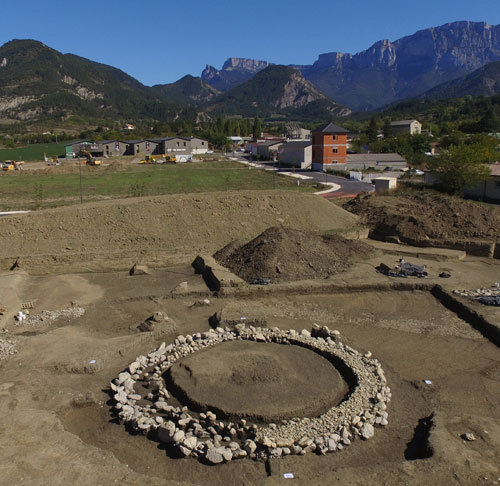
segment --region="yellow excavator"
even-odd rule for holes
[[[139,162],[139,164],[155,164],[157,161],[155,157],[148,155],[146,155],[144,159]]]
[[[100,166],[102,162],[101,160],[98,160],[94,158],[91,154],[91,153],[86,150],[82,149],[80,149],[79,156],[84,156],[86,159],[86,165],[95,166]]]
[[[8,160],[4,162],[0,162],[0,166],[3,171],[21,170],[21,167],[24,163],[24,161],[14,161]]]
[[[1,164],[1,167],[3,171],[7,171],[14,170],[14,164],[12,161],[8,160]]]
[[[139,164],[155,164],[172,163],[176,163],[177,159],[175,155],[168,155],[162,154],[164,155],[160,155],[154,156],[146,155],[145,158],[140,161]]]

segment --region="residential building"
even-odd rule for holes
[[[206,154],[209,149],[208,144],[209,146],[209,142],[206,140],[202,139],[198,137],[187,137],[187,138],[191,143],[191,153],[194,154]]]
[[[297,123],[291,122],[286,125],[285,128],[284,133],[287,140],[310,140],[311,136],[311,131],[300,127]]]
[[[407,169],[408,165],[406,159],[396,153],[369,153],[365,154],[348,154],[345,166],[346,170],[362,170],[371,168],[382,171],[388,168],[397,171],[403,171]]]
[[[239,136],[228,136],[227,139],[232,145],[233,147],[241,145],[243,142],[243,138]]]
[[[158,145],[157,143],[150,140],[128,140],[124,142],[128,145],[126,155],[151,154],[155,153],[156,149]]]
[[[316,171],[325,171],[330,168],[346,163],[347,155],[347,138],[348,130],[332,123],[330,123],[312,131],[312,168]]]
[[[390,126],[394,135],[404,134],[408,134],[412,135],[421,134],[422,130],[422,124],[414,119],[412,120],[400,120],[391,122]]]
[[[490,177],[486,180],[477,184],[465,188],[464,193],[466,196],[483,200],[483,201],[500,203],[500,164],[498,161],[497,163],[490,165]]]
[[[287,165],[302,169],[310,168],[312,163],[312,142],[307,140],[303,141],[297,141],[293,140],[282,144],[279,148],[279,159],[280,165]]]
[[[181,137],[164,137],[162,138],[151,139],[151,143],[152,142],[156,144],[156,148],[153,154],[185,155],[191,155],[191,144],[189,140]]]
[[[128,145],[125,141],[111,140],[107,140],[95,143],[99,146],[99,151],[101,155],[108,157],[113,156],[121,156],[126,154],[128,149]]]
[[[278,141],[274,141],[258,142],[255,146],[254,151],[252,151],[252,154],[264,160],[271,160],[277,157],[279,148],[283,143],[283,141]]]

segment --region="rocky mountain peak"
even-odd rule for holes
[[[205,68],[202,72],[201,77],[205,82],[209,82],[209,80],[213,79],[218,74],[218,70],[214,67],[210,65],[207,64]]]
[[[223,65],[222,70],[226,70],[237,69],[254,72],[254,73],[258,72],[263,69],[264,69],[270,65],[270,63],[266,61],[262,61],[244,58],[228,58]]]

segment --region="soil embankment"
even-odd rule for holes
[[[123,199],[38,211],[28,214],[0,218],[0,269],[6,270],[18,256],[24,269],[33,273],[57,272],[63,266],[74,271],[97,270],[122,267],[138,261],[158,266],[192,260],[197,254],[214,252],[235,239],[250,240],[272,225],[317,232],[332,230],[352,229],[358,225],[358,217],[314,195],[283,191],[243,191],[232,193],[207,193]]]
[[[465,200],[461,198],[430,192],[390,196],[361,195],[345,204],[344,208],[361,217],[362,221],[370,227],[370,236],[377,239],[383,239],[388,237],[397,238],[403,242],[414,244],[436,241],[442,241],[445,247],[447,242],[475,241],[492,242],[500,240],[500,207]]]

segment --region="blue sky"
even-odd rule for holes
[[[375,1],[371,0],[344,1],[328,0],[305,1],[291,0],[242,0],[238,1],[220,0],[205,1],[197,0],[176,2],[169,0],[100,0],[77,1],[73,0],[5,0],[2,4],[0,23],[0,45],[12,39],[33,38],[63,52],[69,52],[100,62],[118,67],[147,85],[172,82],[187,74],[199,76],[206,63],[220,68],[227,57],[246,57],[284,64],[310,64],[322,53],[336,51],[355,53],[370,47],[376,40],[387,39],[392,41],[421,29],[458,20],[485,21],[493,25],[500,24],[500,0],[420,0],[413,2],[398,0]]]

